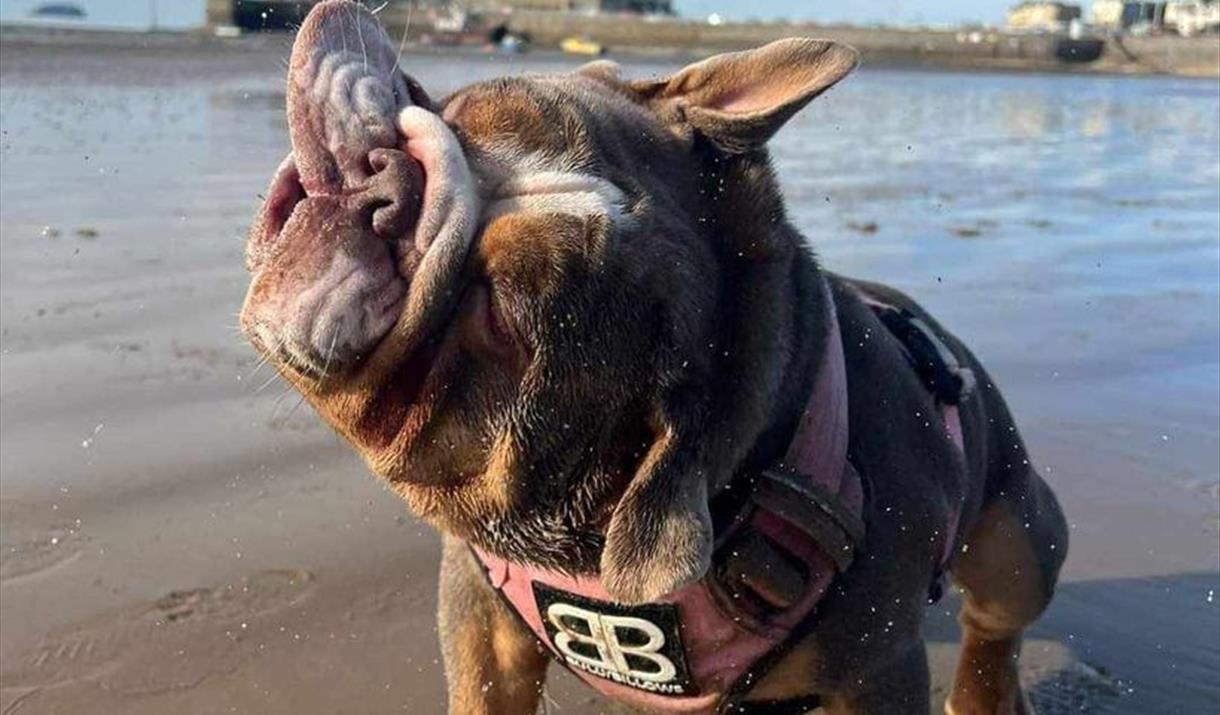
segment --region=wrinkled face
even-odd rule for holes
[[[695,63],[669,78],[624,83],[611,63],[595,63],[570,74],[490,81],[463,89],[438,106],[397,67],[396,52],[370,12],[347,0],[316,4],[299,32],[290,61],[287,96],[292,152],[277,172],[248,241],[251,284],[240,320],[247,337],[422,517],[500,555],[579,572],[599,570],[607,590],[622,600],[643,600],[698,577],[710,559],[709,484],[721,483],[761,433],[776,399],[783,346],[785,290],[799,239],[786,224],[763,144],[789,117],[855,67],[855,52],[832,42],[796,38]]]
[[[315,10],[301,31],[291,62],[288,101],[293,153],[278,172],[249,242],[252,283],[240,320],[252,342],[422,515],[462,532],[494,531],[498,524],[525,514],[537,533],[481,534],[488,539],[531,539],[546,533],[556,549],[595,558],[596,540],[571,543],[580,527],[601,520],[614,492],[620,492],[654,438],[654,407],[647,399],[658,379],[684,358],[675,349],[675,332],[694,336],[711,316],[702,312],[715,271],[710,255],[690,230],[695,183],[681,160],[683,146],[648,113],[605,80],[579,75],[495,81],[461,90],[433,113],[426,97],[394,68],[394,53],[369,16],[344,3]],[[362,36],[369,59],[352,51]]]

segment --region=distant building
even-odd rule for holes
[[[1185,35],[1192,35],[1213,30],[1220,26],[1220,0],[1173,0],[1165,2],[1133,2],[1126,0],[1094,0],[1092,7],[1092,23],[1097,26],[1116,31],[1128,30],[1151,31],[1170,30]]]
[[[1124,30],[1139,25],[1154,27],[1162,27],[1166,2],[1132,2],[1125,0],[1094,0],[1092,7],[1092,23],[1096,26],[1112,30]]]
[[[597,13],[674,14],[672,0],[476,0],[470,3],[472,9],[486,11],[511,11],[516,10]]]
[[[1213,32],[1220,27],[1220,0],[1209,0],[1197,1],[1185,1],[1167,2],[1163,17],[1164,27],[1175,30],[1182,35],[1192,35],[1208,32]]]
[[[1079,20],[1082,16],[1082,11],[1079,5],[1067,3],[1030,1],[1018,4],[1009,11],[1007,24],[1010,29],[1027,32],[1061,32],[1067,30],[1073,21]]]

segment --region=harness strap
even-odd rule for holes
[[[886,304],[865,296],[864,300],[884,324],[903,346],[907,359],[938,403],[948,406],[956,406],[974,390],[976,382],[972,370],[962,366],[941,337],[936,335],[928,324],[906,309]]]
[[[754,504],[797,528],[816,543],[833,561],[838,572],[850,567],[856,550],[862,546],[865,538],[863,515],[864,490],[860,477],[847,457],[849,424],[846,367],[839,321],[827,281],[823,279],[821,284],[826,324],[822,359],[818,368],[813,389],[799,421],[795,436],[782,461],[764,472],[763,478],[756,483],[751,498]]]
[[[964,459],[965,447],[959,406],[976,388],[976,380],[972,370],[961,365],[944,340],[927,323],[909,310],[880,300],[858,288],[856,294],[873,312],[899,343],[906,358],[933,398],[947,437]],[[949,522],[938,568],[939,572],[932,587],[929,601],[937,601],[943,593],[944,574],[953,555],[963,505],[959,499],[950,505]]]
[[[820,545],[834,561],[838,572],[846,571],[852,563],[855,551],[864,542],[865,528],[860,513],[849,509],[838,494],[833,494],[819,485],[810,483],[807,478],[785,469],[778,468],[766,471],[763,479],[756,486],[751,498],[756,505],[791,523]],[[852,467],[852,474],[844,477],[844,481],[859,483],[859,476]]]

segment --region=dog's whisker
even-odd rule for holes
[[[274,422],[285,398],[294,391],[291,385],[289,385],[276,397],[273,403],[272,411],[268,421]]]
[[[347,37],[346,33],[342,27],[336,27],[341,40],[344,56],[346,56],[349,51],[347,44]],[[330,22],[323,26],[326,28],[327,35],[329,35],[329,28]]]
[[[342,327],[342,317],[332,334],[332,339],[325,358],[320,377],[324,380],[329,376],[329,368],[333,357],[338,335]]]
[[[278,373],[270,376],[264,383],[254,390],[254,394],[259,394],[274,382],[280,377]]]
[[[256,363],[254,367],[247,376],[245,376],[244,380],[249,380],[254,378],[263,367],[269,363],[270,357],[270,353],[264,353]]]
[[[262,367],[270,362],[272,356],[280,353],[283,345],[283,340],[279,339],[275,344],[267,347],[258,363],[246,379],[252,379]],[[259,394],[280,377],[279,373],[275,372],[261,385],[255,389],[253,394]]]
[[[391,74],[399,67],[407,38],[413,15],[414,4],[414,0],[409,0],[407,7],[407,15],[400,41],[394,65],[390,71]]]
[[[301,394],[299,398],[283,419],[287,420],[291,418],[295,412],[301,405],[305,400],[304,394]]]
[[[353,17],[353,21],[361,47],[363,68],[366,72],[368,68],[368,61],[367,48],[363,36],[361,24],[361,19],[358,12],[353,7],[349,10]]]

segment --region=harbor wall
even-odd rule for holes
[[[686,53],[697,55],[756,46],[782,37],[799,36],[825,37],[849,44],[860,50],[866,65],[912,65],[1009,69],[1093,71],[1220,76],[1220,36],[1184,38],[1178,36],[1107,38],[1100,58],[1092,62],[1073,62],[1062,59],[1065,36],[1041,34],[1016,34],[990,30],[918,30],[855,27],[798,23],[727,23],[716,25],[683,19],[585,15],[548,12],[517,12],[504,16],[503,21],[513,31],[527,33],[537,46],[553,47],[566,37],[583,37],[601,43],[612,51]]]

